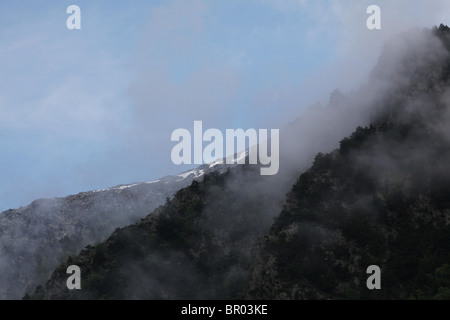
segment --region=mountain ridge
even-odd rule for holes
[[[450,200],[450,173],[444,164],[450,162],[449,105],[447,93],[450,65],[449,27],[442,26],[398,39],[409,50],[403,55],[390,54],[381,59],[373,74],[372,81],[383,94],[373,101],[374,112],[371,124],[358,128],[332,152],[317,154],[311,167],[300,175],[288,194],[281,213],[260,214],[270,203],[271,190],[259,190],[252,194],[243,196],[228,185],[239,185],[240,190],[256,188],[258,181],[251,173],[254,169],[248,166],[230,169],[224,176],[206,175],[203,182],[194,182],[188,187],[177,192],[174,198],[138,223],[115,231],[109,239],[60,265],[45,286],[39,286],[30,299],[213,299],[217,298],[274,299],[439,299],[450,297]],[[366,269],[371,264],[381,265],[385,291],[370,291],[365,287]],[[83,290],[67,291],[65,268],[76,263],[83,270],[82,279]]]
[[[25,298],[40,299],[198,299],[236,298],[259,299],[440,299],[449,297],[450,287],[450,201],[450,174],[445,164],[450,161],[449,102],[450,40],[448,27],[443,26],[403,35],[386,48],[366,88],[356,95],[372,97],[367,104],[371,112],[371,122],[340,141],[338,148],[331,152],[317,154],[312,165],[305,171],[302,163],[292,169],[301,172],[287,196],[280,196],[285,190],[276,183],[267,189],[276,178],[259,177],[254,167],[247,165],[231,168],[222,174],[205,174],[202,182],[193,181],[190,186],[178,191],[173,198],[140,221],[126,227],[115,230],[107,240],[93,247],[87,247],[81,253],[59,265],[47,282]],[[366,269],[371,264],[381,265],[384,291],[370,291],[365,287]],[[70,291],[65,286],[67,265],[78,264],[82,271],[82,290]],[[333,95],[339,106],[359,98]]]
[[[201,179],[204,174],[212,171],[223,172],[227,166],[223,165],[204,164],[192,170],[172,176],[167,176],[155,181],[120,185],[105,189],[89,191],[58,198],[34,200],[30,205],[16,209],[10,209],[0,213],[0,284],[0,299],[19,299],[31,288],[35,287],[50,276],[51,272],[59,263],[70,255],[74,255],[80,252],[85,246],[98,243],[106,239],[116,228],[125,226],[133,223],[144,217],[155,208],[162,204],[178,190],[189,185],[194,179]]]

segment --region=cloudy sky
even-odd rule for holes
[[[194,120],[202,120],[204,128],[281,128],[314,102],[326,103],[330,92],[337,88],[344,92],[355,90],[365,81],[380,52],[383,42],[391,36],[408,29],[450,23],[445,17],[450,17],[450,2],[443,0],[385,0],[372,1],[350,0],[142,0],[125,1],[87,0],[54,1],[47,0],[1,0],[0,8],[0,211],[26,205],[36,198],[60,196],[140,181],[150,181],[165,175],[185,171],[190,167],[173,165],[169,154],[174,144],[170,139],[171,132],[178,128],[192,129]],[[366,27],[367,7],[374,3],[381,7],[382,29],[369,31]],[[73,3],[81,7],[81,30],[67,30],[67,7]]]

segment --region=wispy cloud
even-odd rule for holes
[[[384,41],[393,35],[413,27],[429,27],[446,21],[450,11],[450,6],[446,0],[425,1],[421,0],[376,1],[382,10],[382,30],[371,32],[365,26],[369,1],[322,1],[302,0],[266,1],[176,1],[152,2],[136,0],[133,6],[105,1],[94,2],[80,0],[83,22],[81,32],[70,32],[65,28],[66,8],[71,2],[56,5],[42,2],[34,2],[25,7],[13,1],[1,3],[0,58],[0,148],[11,151],[0,155],[3,194],[9,189],[19,190],[21,185],[28,185],[28,191],[0,196],[0,208],[25,204],[38,195],[50,197],[88,189],[141,180],[150,180],[166,174],[187,169],[173,166],[170,161],[170,132],[179,127],[188,127],[196,120],[203,120],[206,127],[229,128],[262,128],[281,127],[302,113],[306,107],[318,101],[327,102],[329,93],[338,88],[345,92],[355,89],[366,79],[380,52]],[[66,180],[48,192],[41,191],[41,183],[62,177]],[[35,171],[33,184],[25,177]],[[40,159],[41,166],[34,165],[36,157]]]

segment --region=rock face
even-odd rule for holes
[[[339,148],[327,154],[318,153],[311,167],[302,174],[291,177],[295,183],[285,198],[285,187],[290,177],[261,177],[256,166],[242,166],[231,168],[223,173],[206,174],[203,180],[177,192],[174,198],[137,223],[114,231],[106,241],[85,250],[58,266],[48,281],[26,298],[43,299],[207,299],[230,298],[266,299],[359,299],[450,298],[450,113],[450,50],[449,28],[442,25],[432,30],[416,31],[403,35],[387,46],[367,86],[353,96],[343,97],[336,92],[332,98],[338,105],[356,103],[362,95],[371,101],[372,119],[340,142]],[[74,263],[82,269],[82,290],[68,290],[66,268]],[[368,290],[366,268],[371,265],[380,266],[382,274],[382,290]],[[299,159],[286,152],[283,157],[291,155],[290,164]],[[299,160],[297,170],[303,170],[304,161]],[[290,142],[291,147],[298,140],[294,137]]]
[[[221,172],[226,169],[224,165],[211,166],[205,165],[196,169],[177,176],[168,176],[159,180],[147,183],[137,183],[129,185],[123,185],[108,189],[81,193],[63,198],[37,200],[26,207],[14,210],[9,210],[0,214],[0,299],[21,299],[27,291],[33,289],[39,284],[48,279],[54,269],[71,255],[78,254],[87,244],[95,244],[105,240],[115,229],[134,223],[148,214],[164,202],[167,198],[171,198],[176,191],[191,184],[193,180],[202,179],[203,174],[214,171]]]

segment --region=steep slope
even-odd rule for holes
[[[4,250],[0,256],[0,299],[12,299],[22,297],[25,291],[48,278],[52,269],[66,259],[68,255],[75,255],[88,244],[95,244],[109,236],[114,229],[133,223],[153,210],[178,190],[189,185],[193,179],[201,179],[202,175],[215,171],[221,172],[230,165],[221,165],[215,162],[177,176],[164,178],[154,183],[140,183],[91,192],[84,192],[66,199],[38,200],[29,207],[16,210],[10,210],[0,214],[0,250]],[[279,203],[279,211],[282,206],[279,202],[295,181],[297,175],[309,167],[317,152],[330,150],[338,144],[334,137],[349,134],[357,124],[366,123],[366,113],[362,104],[363,98],[359,97],[349,100],[341,95],[344,100],[331,99],[328,105],[311,108],[280,133],[280,171],[274,179],[259,179],[256,183],[259,189],[278,190],[272,197],[273,203]],[[330,124],[325,129],[314,125],[320,119]],[[293,141],[292,136],[305,137]],[[254,175],[260,175],[255,170]],[[235,158],[243,156],[239,154]]]
[[[341,141],[339,149],[329,154],[318,154],[312,167],[300,176],[289,195],[283,210],[276,220],[270,232],[255,250],[252,270],[245,297],[253,299],[381,299],[404,299],[408,298],[435,299],[450,299],[450,167],[450,148],[449,51],[449,28],[442,26],[430,33],[425,46],[419,48],[412,46],[395,72],[388,74],[379,72],[385,59],[374,73],[377,79],[395,76],[390,92],[382,102],[381,113],[370,126],[357,129],[351,136]],[[371,265],[379,265],[382,273],[382,290],[368,290],[366,284],[366,269]],[[392,50],[388,46],[386,55],[391,58]],[[442,45],[436,48],[436,40]]]
[[[226,174],[221,175],[214,173],[205,176],[203,182],[193,182],[191,186],[177,192],[173,200],[160,207],[140,222],[125,228],[116,230],[108,240],[95,247],[88,247],[79,255],[59,266],[45,286],[37,289],[32,298],[59,299],[173,299],[234,297],[242,288],[243,281],[247,278],[250,259],[250,250],[256,239],[267,232],[281,204],[274,201],[274,193],[255,188],[255,180],[272,178],[260,176],[258,168],[245,166],[231,168]],[[66,285],[66,268],[72,264],[80,266],[82,273],[82,290],[68,291]],[[242,192],[246,192],[246,197],[242,197]]]
[[[339,149],[326,155],[319,153],[310,169],[300,176],[289,194],[283,210],[272,225],[272,218],[278,214],[279,200],[288,181],[295,178],[286,173],[302,170],[307,162],[296,151],[283,153],[293,165],[298,162],[297,167],[287,167],[280,177],[260,177],[255,166],[242,166],[231,169],[224,175],[206,175],[203,182],[195,182],[189,187],[179,191],[173,199],[138,223],[116,231],[104,242],[94,247],[88,247],[79,255],[60,265],[46,284],[38,288],[31,298],[99,299],[120,298],[128,299],[221,298],[293,299],[312,298],[442,298],[448,295],[450,273],[449,222],[450,174],[447,165],[450,159],[450,121],[448,80],[450,67],[448,28],[443,26],[432,30],[417,30],[399,37],[387,46],[367,86],[351,97],[334,96],[333,105],[354,105],[366,96],[365,108],[372,111],[373,121],[364,128],[359,128],[348,138],[341,141]],[[378,264],[382,270],[384,291],[370,291],[365,287],[366,269],[371,264]],[[80,266],[82,273],[82,290],[69,291],[66,286],[66,267],[73,264]],[[317,135],[329,144],[333,131],[327,126],[327,135]],[[288,145],[293,146],[300,138],[293,136]],[[264,239],[254,246],[258,238],[265,234]]]
[[[450,144],[439,136],[422,131],[408,132],[409,137],[398,140],[399,129],[359,128],[351,138],[343,141],[339,151],[324,155],[318,155],[312,168],[301,176],[289,196],[284,209],[274,224],[269,234],[255,252],[255,258],[246,298],[259,299],[364,298],[427,298],[450,297],[450,174],[447,166],[450,160]],[[371,265],[379,265],[382,271],[382,291],[370,292],[366,286],[366,268]],[[418,155],[417,148],[425,153]]]
[[[213,166],[205,165],[177,176],[168,176],[153,182],[124,185],[102,190],[85,192],[63,198],[47,199],[36,200],[28,206],[19,209],[6,211],[0,214],[0,299],[21,299],[28,289],[33,289],[48,278],[56,267],[70,255],[74,255],[80,252],[86,245],[98,243],[105,240],[116,228],[121,227],[134,223],[162,204],[178,190],[191,184],[194,179],[201,179],[203,174],[214,171],[221,172],[226,169],[224,165]]]

